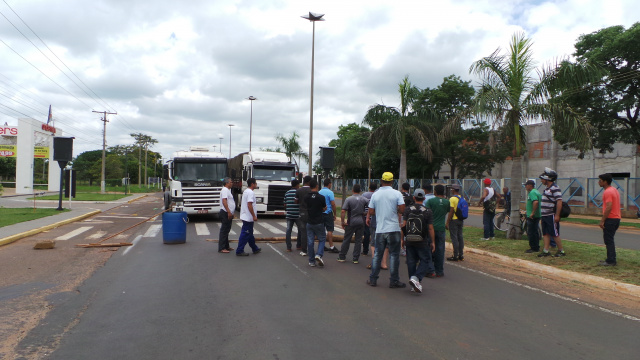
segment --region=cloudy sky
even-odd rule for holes
[[[455,74],[466,80],[475,80],[467,73],[471,63],[499,48],[506,48],[514,32],[523,31],[533,39],[536,59],[542,64],[571,55],[577,36],[615,25],[629,26],[638,20],[637,0],[577,0],[555,1],[529,0],[429,0],[413,1],[343,0],[339,1],[273,0],[180,0],[0,0],[0,124],[18,125],[18,118],[29,117],[46,122],[48,107],[52,104],[55,123],[68,136],[75,136],[74,154],[102,148],[102,121],[93,110],[115,112],[107,126],[107,145],[132,144],[131,132],[143,132],[158,140],[154,149],[168,158],[172,152],[193,145],[211,145],[229,154],[229,123],[232,127],[232,156],[249,148],[250,96],[258,98],[253,104],[253,150],[276,145],[275,135],[299,132],[302,147],[308,149],[309,125],[312,23],[299,17],[311,11],[325,14],[326,21],[315,24],[314,152],[333,138],[340,124],[360,122],[368,107],[376,103],[398,106],[397,85],[405,75],[419,88],[435,87],[448,75]]]

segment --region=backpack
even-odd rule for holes
[[[412,205],[410,208],[410,211],[407,218],[405,238],[406,242],[419,242],[424,241],[424,234],[425,228],[423,223],[424,219],[422,212],[417,212],[418,208]]]
[[[496,205],[496,194],[494,190],[493,196],[487,201],[485,201],[483,202],[483,206],[484,210],[493,213],[495,213]]]
[[[562,203],[562,207],[560,211],[560,216],[561,218],[565,218],[569,217],[571,213],[571,209],[568,203],[564,201]],[[555,209],[554,207],[554,211],[555,213]]]
[[[462,197],[458,195],[459,196],[455,196],[459,199],[455,212],[456,217],[459,219],[464,220],[468,218],[468,212],[469,206],[467,201]]]

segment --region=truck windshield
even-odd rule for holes
[[[227,172],[227,163],[199,162],[176,162],[174,165],[174,179],[184,181],[207,181],[216,180],[220,181],[223,180]]]
[[[280,181],[291,181],[295,176],[293,168],[284,168],[280,167],[274,168],[270,168],[254,167],[253,172],[253,177],[257,180]]]

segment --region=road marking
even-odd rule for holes
[[[123,251],[122,256],[126,255],[137,243],[143,236],[139,235],[133,240],[133,241],[131,246],[127,246],[125,250]]]
[[[101,238],[102,237],[108,233],[105,231],[98,231],[93,234],[87,237],[87,239],[92,239],[92,240]]]
[[[473,272],[498,280],[514,285],[518,286],[534,291],[538,292],[563,300],[571,302],[588,307],[592,309],[602,311],[602,312],[634,321],[640,321],[640,318],[625,314],[612,310],[595,305],[587,303],[582,301],[544,290],[514,281],[504,278],[500,277],[477,270],[468,268],[458,264],[448,263],[448,265],[454,266]]]
[[[156,237],[160,230],[161,230],[162,226],[161,224],[152,224],[147,230],[143,236],[144,237]]]
[[[95,217],[104,218],[125,218],[130,219],[128,218],[139,219],[148,219],[148,217],[140,216],[132,216],[126,215],[122,214],[124,215],[98,215]]]
[[[281,229],[277,228],[270,224],[265,222],[262,222],[258,224],[260,225],[268,231],[269,231],[275,235],[276,234],[280,234],[284,232]],[[254,231],[255,233],[255,230]]]
[[[196,233],[197,235],[202,236],[210,235],[210,233],[206,223],[195,223],[195,227]]]
[[[274,250],[277,253],[284,259],[287,261],[294,267],[299,271],[306,276],[310,276],[309,275],[306,271],[302,270],[299,266],[294,263],[286,256],[272,245],[271,243],[267,243],[267,247],[268,246]]]
[[[58,237],[54,240],[68,240],[89,230],[94,227],[92,226],[87,226],[85,227],[81,227],[66,234]]]

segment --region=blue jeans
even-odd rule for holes
[[[406,248],[406,258],[409,278],[416,276],[420,282],[427,273],[430,267],[432,267],[431,255],[430,246],[417,246],[407,245]]]
[[[381,268],[381,261],[384,254],[385,248],[389,247],[389,256],[390,278],[391,283],[399,280],[399,258],[401,242],[400,237],[401,232],[382,233],[375,233],[375,252],[372,264],[372,271],[370,275],[370,281],[375,283],[379,277],[379,273]]]
[[[318,248],[317,255],[321,257],[323,256],[326,239],[325,227],[323,223],[317,224],[311,224],[307,223],[306,227],[307,241],[307,252],[310,263],[315,261],[314,242],[316,235],[319,241],[318,244]]]
[[[302,220],[299,218],[291,219],[287,218],[286,221],[287,221],[286,238],[285,236],[286,246],[289,251],[292,248],[291,237],[293,226],[295,223],[297,230],[297,240],[296,244],[298,248],[301,248],[301,232],[307,230],[303,228]]]
[[[253,252],[258,251],[259,249],[255,242],[255,239],[253,234],[254,222],[243,221],[243,223],[239,240],[238,247],[236,250],[236,254],[244,253],[244,249],[247,244],[248,243]]]
[[[435,231],[435,250],[432,255],[434,269],[436,274],[439,275],[444,274],[443,266],[444,262],[445,251],[445,247],[446,231]]]
[[[493,212],[483,211],[483,216],[484,234],[484,238],[488,238],[495,237],[494,229],[494,225],[493,223],[495,215],[495,212]]]

